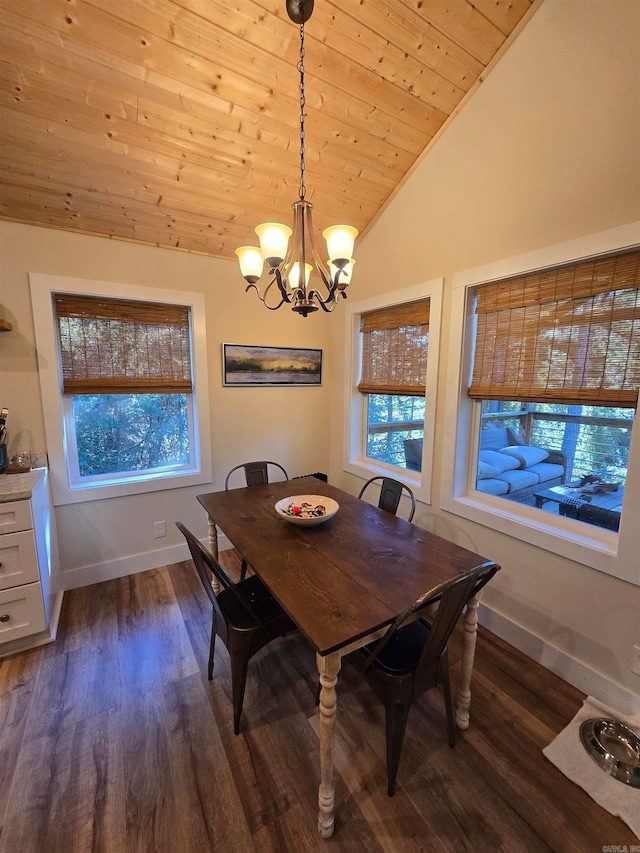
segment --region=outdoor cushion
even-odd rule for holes
[[[538,474],[540,484],[554,478],[562,478],[564,474],[564,467],[559,464],[542,462],[531,466],[525,470]]]
[[[520,446],[510,446],[502,448],[500,452],[508,455],[518,460],[522,468],[529,468],[534,465],[541,462],[549,456],[548,451],[542,448],[526,445]]]
[[[489,450],[480,450],[478,455],[479,461],[484,462],[492,466],[498,474],[520,467],[520,462],[512,456],[497,451]]]
[[[497,496],[505,494],[508,492],[508,485],[505,481],[497,479],[486,479],[477,481],[476,490],[484,493]]]
[[[528,470],[518,470],[504,471],[502,474],[498,475],[497,479],[501,480],[507,483],[509,487],[509,492],[514,492],[527,487],[535,485],[539,482],[538,475]]]
[[[500,472],[493,466],[486,462],[479,460],[478,464],[477,475],[477,479],[482,480],[492,478],[496,476]]]

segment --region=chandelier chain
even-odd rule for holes
[[[306,193],[305,178],[305,129],[304,124],[306,116],[304,111],[306,105],[304,71],[304,22],[300,26],[300,59],[297,67],[300,74],[300,175],[299,198],[302,202],[305,198]]]
[[[322,230],[329,259],[324,263],[316,248],[313,235],[312,204],[306,200],[305,172],[306,142],[305,136],[306,112],[304,24],[311,16],[315,0],[286,0],[287,13],[291,21],[299,27],[300,40],[299,59],[296,66],[299,76],[299,198],[293,205],[293,228],[274,222],[263,223],[254,228],[260,239],[260,249],[250,246],[239,247],[236,251],[242,274],[247,283],[246,291],[254,290],[267,309],[274,311],[286,304],[303,317],[320,309],[331,313],[343,298],[351,277],[353,244],[358,232],[353,226],[335,225]],[[269,270],[269,281],[263,289],[258,284],[267,263]],[[319,289],[310,277],[314,272],[322,283]],[[294,153],[291,139],[290,153]]]

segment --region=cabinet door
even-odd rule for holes
[[[40,582],[0,591],[0,644],[45,630],[46,622]]]
[[[38,580],[39,576],[34,534],[31,529],[23,532],[0,535],[0,590]]]

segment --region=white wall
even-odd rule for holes
[[[436,453],[433,465],[434,503],[417,511],[416,522],[503,564],[503,569],[484,593],[484,622],[587,691],[623,705],[631,692],[640,697],[640,677],[630,672],[631,646],[640,643],[640,588],[440,510],[438,503],[442,473],[440,454],[447,428],[444,417],[451,318],[451,286],[454,273],[640,220],[640,2],[632,0],[546,0],[506,54],[439,139],[357,249],[358,266],[351,297],[360,298],[359,288],[366,282],[367,294],[387,292],[445,275],[445,284],[439,390],[436,417]],[[343,471],[341,417],[332,421],[331,480],[355,493],[360,482]],[[332,328],[335,363],[345,370],[344,328]],[[332,386],[334,412],[342,411],[341,382]]]
[[[283,464],[291,476],[328,469],[329,386],[333,358],[327,348],[331,318],[323,314],[302,318],[285,308],[269,313],[252,293],[244,294],[244,283],[236,263],[174,251],[0,221],[0,316],[12,323],[13,331],[0,335],[0,405],[9,408],[8,433],[9,448],[25,445],[34,453],[46,453],[46,447],[28,277],[33,272],[200,292],[205,294],[208,356],[213,483],[206,485],[56,508],[62,579],[65,588],[182,559],[184,541],[172,522],[179,518],[204,538],[207,520],[194,495],[223,487],[227,470],[248,459],[273,459]],[[322,387],[223,388],[222,381],[222,342],[321,348],[324,352]],[[153,521],[167,521],[167,538],[153,539]]]

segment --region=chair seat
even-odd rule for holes
[[[372,662],[373,666],[391,675],[399,676],[414,672],[430,631],[430,624],[425,620],[421,619],[411,623],[396,632],[381,652]],[[360,651],[367,657],[372,651],[377,643],[363,647]]]
[[[254,575],[242,580],[242,593],[247,599],[260,619],[269,623],[269,628],[273,630],[274,635],[279,635],[281,622],[285,631],[296,629],[295,625],[283,611],[276,600],[258,577]],[[255,630],[256,624],[250,613],[238,598],[236,593],[229,589],[223,589],[218,595],[218,602],[228,622],[238,629]]]

